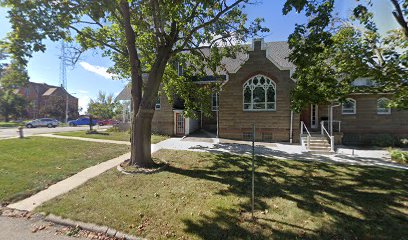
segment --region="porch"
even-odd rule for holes
[[[331,153],[335,152],[335,145],[341,144],[343,135],[342,130],[342,122],[339,120],[335,120],[333,116],[333,108],[340,106],[338,105],[322,105],[312,104],[301,113],[300,132],[300,141],[302,146],[306,151],[320,153]],[[319,107],[321,110],[319,113]]]

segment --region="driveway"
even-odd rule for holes
[[[52,133],[67,132],[84,130],[88,130],[90,126],[79,126],[77,127],[66,127],[46,128],[48,127],[35,128],[27,129],[29,128],[24,128],[24,135],[26,136],[30,136],[40,134]],[[17,137],[18,135],[18,129],[16,128],[0,128],[0,139],[4,138]],[[94,126],[94,129],[104,129],[109,128],[109,126]]]

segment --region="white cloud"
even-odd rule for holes
[[[76,91],[80,94],[88,94],[89,92],[85,90],[78,90]]]
[[[79,64],[86,70],[90,72],[92,72],[103,77],[107,79],[111,79],[114,75],[110,73],[107,72],[107,68],[105,67],[93,65],[88,63],[84,61],[81,61]]]
[[[81,95],[82,96],[78,96],[78,101],[79,109],[83,109],[80,112],[80,114],[84,114],[87,110],[88,106],[89,103],[91,98],[89,96]]]

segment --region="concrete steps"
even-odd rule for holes
[[[303,146],[306,148],[309,153],[322,154],[332,154],[331,149],[330,143],[326,137],[319,134],[320,135],[318,135],[312,134],[309,141],[309,147],[307,147],[307,139],[308,135],[305,135],[301,137],[302,145]]]

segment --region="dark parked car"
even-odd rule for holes
[[[47,127],[51,128],[54,127],[54,128],[58,126],[60,122],[58,120],[49,118],[43,118],[39,119],[36,119],[32,121],[28,122],[27,122],[25,126],[28,128],[41,127]]]
[[[119,124],[119,121],[110,119],[106,119],[108,120],[99,120],[98,123],[99,126],[110,125],[114,125]]]
[[[83,118],[79,118],[75,120],[68,121],[68,125],[71,126],[88,125],[90,125],[90,118],[84,117]],[[92,120],[92,125],[96,125],[97,124],[97,120]]]

